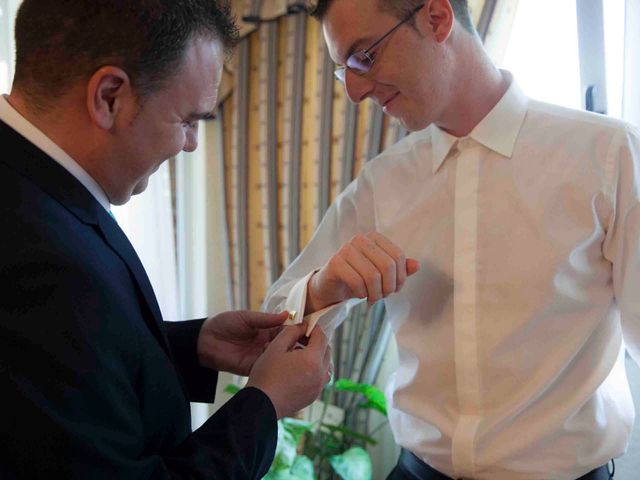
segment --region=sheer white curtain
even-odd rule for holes
[[[180,286],[180,317],[184,319],[210,316],[232,308],[230,262],[225,207],[222,122],[220,118],[214,121],[201,123],[199,133],[199,147],[194,153],[181,153],[176,160],[177,222],[178,282]],[[227,384],[233,383],[234,379],[231,374],[220,374],[215,404],[211,406],[203,404],[192,404],[193,427],[197,428],[230,396],[223,391]]]
[[[14,38],[13,36],[15,15],[21,0],[0,0],[0,94],[9,93],[10,87],[14,72],[15,54]]]

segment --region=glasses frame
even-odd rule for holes
[[[346,79],[346,73],[347,69],[360,76],[369,73],[375,61],[375,57],[372,51],[382,42],[394,32],[414,17],[427,3],[423,3],[415,8],[402,20],[367,48],[352,53],[347,59],[346,64],[338,67],[334,70],[334,75],[337,80],[344,84]]]

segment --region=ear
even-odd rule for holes
[[[87,85],[87,94],[86,98],[87,106],[87,110],[92,121],[97,126],[105,130],[111,129],[115,122],[116,117],[123,109],[126,103],[132,99],[132,89],[128,75],[122,69],[111,66],[105,66],[96,71],[91,77]]]
[[[421,23],[422,28],[439,43],[445,42],[449,37],[453,29],[455,21],[455,16],[449,0],[427,0],[424,8],[418,12],[417,21]]]

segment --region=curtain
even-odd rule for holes
[[[9,93],[14,72],[15,54],[15,49],[13,33],[14,29],[14,19],[21,0],[0,0],[0,94]]]

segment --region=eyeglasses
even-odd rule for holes
[[[348,69],[358,75],[364,75],[370,71],[375,61],[375,54],[372,50],[401,26],[412,19],[426,4],[423,3],[410,12],[407,16],[375,42],[367,48],[356,52],[352,54],[347,58],[346,65],[338,67],[334,72],[335,77],[342,83],[345,83],[346,71]]]

